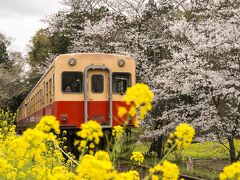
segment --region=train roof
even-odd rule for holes
[[[89,55],[90,56],[95,55],[110,56],[116,56],[123,57],[127,58],[125,57],[132,58],[130,56],[126,55],[117,54],[113,53],[69,53],[65,54],[61,54],[59,55],[54,59],[57,59],[57,57],[66,56],[72,56],[85,55]]]
[[[81,56],[79,57],[83,56],[85,57],[98,56],[114,57],[116,57],[124,59],[129,59],[133,60],[130,56],[126,55],[115,54],[109,53],[70,53],[68,54],[62,54],[58,56],[54,59],[55,62],[59,60],[60,59],[65,58],[63,57],[70,58],[75,58]]]
[[[94,56],[92,55],[97,56],[95,55],[104,56],[112,56],[121,58],[125,58],[133,60],[130,56],[126,55],[115,54],[111,53],[68,53],[66,54],[61,54],[57,56],[54,56],[52,62],[36,84],[28,94],[26,98],[24,100],[19,106],[20,107],[31,94],[36,88],[42,80],[54,66],[54,65],[58,60],[59,59],[63,58],[64,57],[69,57],[69,58],[83,55],[84,56]]]

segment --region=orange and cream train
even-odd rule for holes
[[[117,117],[117,110],[119,106],[124,105],[122,101],[127,87],[132,86],[135,82],[135,62],[131,57],[113,54],[89,53],[76,53],[74,54],[67,54],[59,55],[53,62],[48,69],[22,103],[18,108],[17,119],[17,130],[20,132],[24,130],[28,127],[37,124],[42,116],[47,115],[54,115],[60,123],[60,129],[79,129],[82,123],[86,122],[91,119],[100,123],[103,128],[110,128],[113,126],[123,124],[125,120],[120,120]]]

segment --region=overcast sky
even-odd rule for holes
[[[55,12],[61,8],[61,0],[0,0],[0,32],[4,34],[12,39],[12,44],[10,48],[21,52],[25,54],[27,51],[27,45],[32,37],[39,28],[46,27],[47,25],[40,21],[42,19],[46,16]]]

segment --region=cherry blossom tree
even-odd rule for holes
[[[2,108],[11,107],[15,106],[14,97],[16,100],[16,97],[20,95],[24,91],[25,87],[20,83],[24,80],[23,74],[23,70],[24,60],[22,56],[19,52],[10,51],[9,52],[8,47],[10,44],[10,40],[7,38],[2,34],[0,34],[0,85],[1,83],[0,90],[0,107]]]
[[[157,114],[153,119],[154,125],[159,127],[153,131],[153,126],[149,126],[149,132],[146,131],[146,136],[153,136],[158,137],[169,132],[176,124],[183,122],[191,123],[198,131],[198,137],[218,140],[229,149],[231,161],[235,161],[239,159],[240,153],[236,151],[234,144],[234,139],[239,138],[240,133],[239,106],[240,85],[239,72],[239,15],[239,4],[235,1],[187,1],[181,3],[179,7],[180,12],[171,23],[170,29],[171,37],[170,49],[172,58],[171,60],[163,60],[156,69],[156,76],[154,80],[156,86],[155,91],[156,102],[155,106]],[[227,147],[222,141],[228,139],[229,146]]]
[[[70,40],[68,48],[69,52],[106,52],[128,54],[134,57],[137,62],[137,79],[148,84],[154,90],[155,96],[153,113],[149,116],[143,124],[145,131],[144,138],[151,138],[156,140],[160,145],[165,136],[179,123],[184,122],[192,124],[197,130],[198,140],[208,139],[217,140],[229,149],[231,161],[235,161],[240,158],[240,154],[235,147],[234,140],[240,136],[240,127],[239,123],[240,101],[239,41],[240,31],[239,27],[240,3],[234,0],[189,0],[91,0],[87,1],[71,0],[65,0],[66,9],[49,18],[49,35],[52,36],[59,33]],[[229,146],[222,142],[227,139]]]

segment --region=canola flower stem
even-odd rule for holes
[[[172,151],[176,146],[176,142],[168,151],[161,160],[158,164],[161,164],[167,157]],[[144,177],[144,180],[146,180],[150,179],[150,178],[153,174],[154,173],[149,173],[148,175]]]
[[[118,140],[117,138],[113,146],[111,154],[111,158],[113,162],[114,165],[116,162],[116,144],[119,144],[120,140],[119,142],[119,138]]]
[[[55,142],[53,141],[52,141],[54,148],[55,151],[57,147],[56,146]],[[60,162],[59,159],[58,161]],[[53,154],[52,155],[53,157]],[[52,163],[53,163],[53,162],[52,161]],[[52,166],[53,168],[53,165]]]
[[[129,124],[131,116],[130,116],[128,112],[127,117],[127,118],[124,124],[124,130],[128,124]]]
[[[77,162],[71,157],[61,148],[57,145],[56,145],[54,141],[53,142],[54,146],[57,148],[65,155],[72,161],[77,165],[79,165],[79,163]]]
[[[114,165],[116,162],[117,155],[116,152],[116,145],[122,143],[121,139],[115,139],[115,141],[113,145],[111,153],[109,150],[110,154],[110,156],[113,162]],[[123,125],[124,132],[126,132],[126,128],[129,123],[130,119],[130,116],[128,112],[127,117],[125,123]]]
[[[168,151],[164,156],[159,163],[162,163],[172,151],[176,146],[176,143],[174,143],[174,144]]]
[[[106,148],[108,153],[110,150],[109,143],[110,145],[110,143],[108,135],[110,134],[105,133],[105,135],[107,147]]]
[[[81,154],[80,154],[79,158],[80,162],[87,151],[89,149],[87,148],[89,147],[83,147],[85,148],[81,150]],[[87,140],[87,142],[88,142],[88,141]]]
[[[149,180],[150,178],[153,174],[152,172],[150,173],[146,176],[145,175],[144,180]]]

